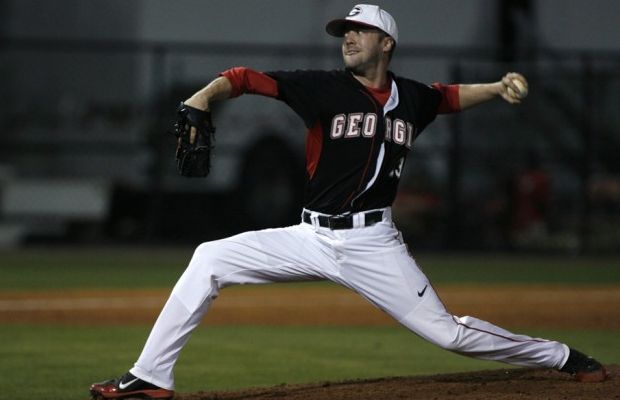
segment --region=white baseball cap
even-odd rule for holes
[[[347,23],[353,23],[367,26],[377,28],[384,32],[393,38],[396,43],[398,40],[398,30],[394,18],[386,11],[376,5],[362,4],[356,4],[344,19],[336,19],[329,22],[326,26],[327,33],[333,36],[340,37],[344,36],[344,30]]]

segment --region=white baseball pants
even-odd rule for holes
[[[453,316],[447,311],[428,280],[409,253],[400,233],[391,222],[391,211],[388,207],[384,212],[383,221],[371,226],[340,230],[318,227],[315,212],[312,217],[313,224],[304,223],[284,228],[247,232],[228,238],[201,244],[196,250],[186,270],[177,283],[157,320],[138,360],[130,372],[137,377],[166,389],[174,389],[173,368],[181,350],[221,289],[229,285],[328,279],[355,291],[419,336],[443,348],[457,353],[482,359],[500,361],[519,366],[561,368],[568,358],[569,348],[561,343],[514,334],[484,321],[469,316],[461,317]]]

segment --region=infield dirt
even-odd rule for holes
[[[471,315],[503,326],[592,329],[620,329],[620,290],[615,286],[559,286],[517,285],[477,286],[449,285],[435,288],[448,309],[455,315]],[[336,286],[282,284],[278,285],[224,288],[205,318],[205,324],[318,325],[384,325],[395,324],[394,320],[368,303],[357,294]],[[0,292],[0,323],[22,322],[33,323],[109,324],[154,323],[171,289],[136,290],[88,290],[16,292]]]
[[[598,399],[605,400],[620,399],[620,385],[617,377],[620,372],[620,365],[609,365],[611,376],[606,382],[585,384],[573,381],[565,374],[550,370],[509,369],[428,376],[404,377],[394,377],[371,380],[333,382],[299,385],[284,385],[268,388],[259,388],[233,392],[209,392],[177,395],[176,400],[227,400],[272,399],[295,400],[381,400],[404,399],[437,400],[515,400],[519,399],[544,400],[567,400]]]

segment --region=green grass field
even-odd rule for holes
[[[185,392],[332,380],[400,375],[430,374],[496,368],[505,368],[504,364],[473,360],[438,349],[399,327],[333,327],[201,326],[195,333],[182,354],[176,369],[178,391]],[[124,373],[137,358],[151,326],[88,326],[4,324],[0,329],[0,370],[1,384],[0,399],[88,399],[88,384]],[[172,287],[190,257],[192,249],[100,249],[30,249],[26,251],[0,252],[0,288],[2,292],[70,289]],[[611,285],[620,287],[620,264],[615,257],[583,257],[579,258],[539,256],[516,257],[484,255],[420,255],[417,259],[434,283],[527,284]],[[620,348],[617,344],[619,331],[540,330],[521,330],[517,327],[508,327],[522,333],[560,340],[595,355],[606,363],[620,363]]]
[[[176,368],[177,390],[181,392],[233,389],[254,386],[270,386],[282,383],[296,383],[340,380],[344,379],[443,373],[498,368],[507,368],[504,364],[474,360],[453,354],[434,347],[400,327],[251,327],[219,326],[198,328],[183,352]],[[90,383],[122,374],[132,365],[139,353],[150,328],[146,326],[84,327],[8,325],[0,330],[1,351],[0,375],[3,381],[1,398],[14,400],[53,399],[75,400],[88,398],[87,389]],[[605,363],[620,363],[620,349],[617,345],[618,332],[600,331],[528,330],[528,334],[557,339],[597,355]]]

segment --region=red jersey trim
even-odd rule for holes
[[[230,81],[233,89],[230,96],[231,98],[240,96],[240,95],[245,93],[256,94],[275,98],[278,94],[277,82],[272,78],[263,73],[244,67],[235,67],[219,73]]]
[[[366,88],[372,95],[375,100],[380,103],[383,108],[387,102],[391,94],[391,81],[390,84],[386,89],[377,89],[366,86]]]
[[[439,83],[433,83],[431,86],[440,92],[442,96],[442,100],[437,110],[438,114],[454,113],[461,111],[459,97],[459,85],[446,85]]]
[[[317,120],[315,124],[308,130],[306,137],[306,168],[308,175],[310,181],[314,175],[318,165],[322,149],[323,141],[323,135],[320,120]]]

